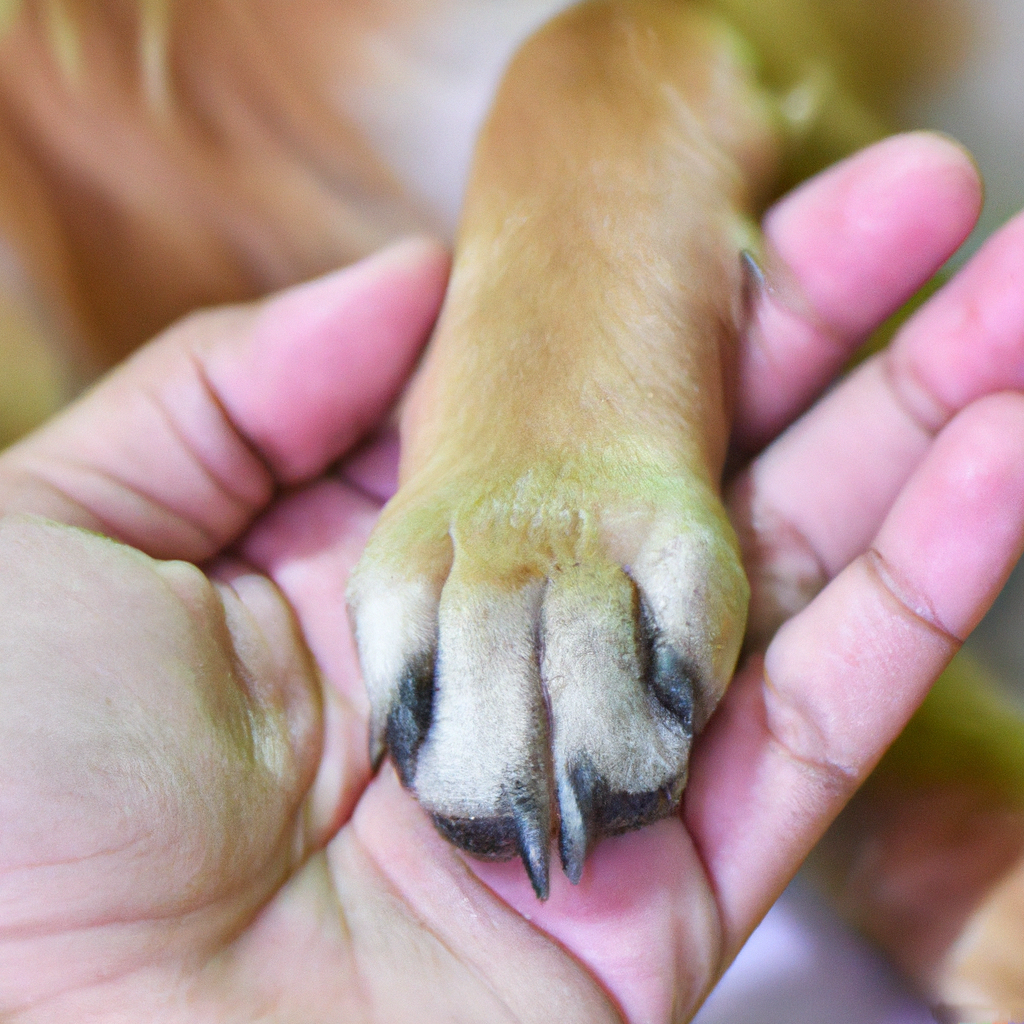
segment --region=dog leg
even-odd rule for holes
[[[389,504],[350,583],[349,602],[372,708],[371,745],[375,762],[389,749],[397,769],[444,834],[469,852],[486,857],[522,856],[538,895],[546,895],[549,838],[557,831],[564,869],[577,881],[587,852],[600,837],[643,825],[676,810],[685,783],[689,749],[731,677],[743,633],[748,588],[717,490],[728,436],[730,365],[744,306],[744,248],[751,246],[751,218],[777,163],[776,122],[738,37],[711,14],[680,2],[599,0],[570,10],[528,41],[513,61],[478,143],[449,292],[434,338],[403,413],[401,490]]]

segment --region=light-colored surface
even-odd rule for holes
[[[968,246],[972,248],[1024,205],[1024,31],[1024,5],[1018,0],[970,0],[974,36],[968,57],[959,72],[907,114],[913,122],[948,132],[972,151],[986,180],[986,202],[980,225]]]
[[[491,0],[437,0],[429,6],[429,19],[415,16],[420,5],[402,0],[410,10],[408,16],[384,34],[366,36],[361,57],[374,67],[373,92],[355,93],[339,88],[339,101],[346,111],[355,116],[376,151],[386,159],[405,187],[422,202],[440,227],[454,235],[475,137],[502,73],[514,50],[530,33],[567,5],[571,0],[525,0],[496,4]]]
[[[935,1024],[934,1015],[908,992],[877,952],[835,920],[809,887],[798,878],[784,894],[749,941],[696,1018],[693,1024]]]

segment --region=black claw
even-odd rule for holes
[[[685,781],[685,773],[680,779],[652,791],[637,793],[611,789],[606,778],[597,771],[586,755],[581,755],[568,770],[569,780],[576,798],[579,820],[573,824],[564,813],[560,839],[560,851],[564,872],[574,884],[579,881],[586,856],[601,838],[635,830],[674,813],[678,807]]]
[[[560,840],[560,854],[563,870],[566,876],[573,885],[577,885],[581,878],[586,855],[584,846],[568,845],[564,835]]]
[[[369,758],[372,772],[376,772],[379,768],[387,749],[385,734],[387,725],[386,721],[380,726],[371,719],[369,741]]]
[[[515,825],[518,852],[536,895],[542,901],[547,899],[549,894],[549,851],[551,830],[549,811],[529,794],[525,792],[512,797],[512,814]]]
[[[653,614],[642,593],[637,590],[638,607],[637,612],[638,642],[641,670],[644,677],[659,703],[682,725],[685,735],[692,740],[694,728],[694,703],[697,692],[698,675],[693,666],[665,641],[658,628]]]
[[[568,769],[568,777],[575,799],[575,812],[563,806],[559,839],[559,851],[563,869],[570,882],[577,884],[581,878],[584,862],[590,849],[597,839],[596,826],[597,812],[608,789],[607,782],[595,769],[587,755],[580,755]]]
[[[563,799],[561,810],[561,824],[558,831],[558,851],[566,877],[573,885],[577,885],[583,876],[583,866],[592,845],[597,838],[594,834],[595,809],[601,802],[601,790],[607,791],[608,784],[597,772],[587,755],[582,755],[568,767],[567,774],[575,801],[575,808],[566,807]]]
[[[511,805],[509,812],[485,817],[451,817],[438,814],[431,815],[435,826],[447,840],[474,856],[492,860],[507,860],[519,855],[538,899],[547,900],[549,893],[549,876],[548,853],[550,838],[550,825],[549,810],[526,792],[519,792],[504,801],[506,807]]]
[[[649,685],[660,703],[682,726],[687,737],[692,740],[694,715],[695,674],[691,666],[671,647],[661,642],[654,649],[649,680]]]
[[[388,713],[384,734],[386,744],[403,785],[412,789],[418,751],[429,730],[432,718],[434,687],[434,659],[432,655],[424,655],[408,665],[399,685],[398,699]],[[371,758],[374,752],[371,736]]]

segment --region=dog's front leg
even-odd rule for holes
[[[478,145],[447,302],[402,420],[401,490],[388,506],[350,585],[350,603],[372,709],[372,756],[389,750],[400,774],[445,835],[477,856],[522,856],[538,895],[546,895],[548,846],[556,829],[565,871],[577,881],[587,852],[600,837],[633,828],[674,812],[684,786],[692,738],[708,718],[733,672],[746,618],[747,584],[717,491],[728,435],[729,372],[744,293],[743,249],[750,244],[749,216],[773,170],[776,154],[773,120],[739,40],[723,23],[685,2],[606,0],[573,8],[530,40],[513,61]]]

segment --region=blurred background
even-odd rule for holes
[[[965,144],[973,153],[984,176],[986,187],[985,207],[977,230],[956,259],[961,262],[995,229],[1024,207],[1024,4],[1018,0],[972,0],[974,38],[962,70],[907,114],[916,123],[945,131]],[[994,607],[970,640],[970,649],[992,670],[996,678],[1024,701],[1024,569],[1019,567]],[[1024,288],[1024,267],[1020,283]]]

